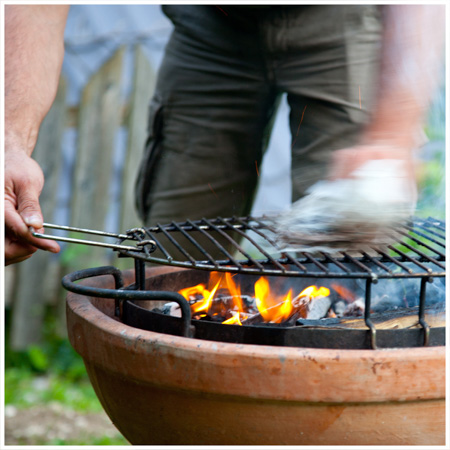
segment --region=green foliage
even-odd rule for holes
[[[123,445],[129,445],[128,441],[121,435],[117,434],[116,436],[112,437],[108,436],[98,437],[90,439],[71,440],[57,439],[46,442],[41,444],[48,445],[71,445],[75,446],[80,445],[87,445],[91,446],[102,445],[114,445],[118,446]]]
[[[102,408],[90,383],[87,377],[75,382],[61,374],[49,373],[39,376],[25,368],[10,368],[5,370],[5,405],[12,404],[19,408],[24,408],[39,404],[46,404],[53,401],[60,403],[74,410],[82,412],[100,412]]]
[[[67,244],[61,253],[60,257],[61,265],[64,266],[68,266],[72,264],[82,257],[89,254],[91,247],[78,244]],[[70,236],[75,237],[79,238],[79,236]]]

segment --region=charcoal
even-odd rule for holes
[[[337,317],[342,317],[347,307],[347,303],[345,301],[339,300],[333,304],[333,309]]]
[[[307,313],[307,318],[313,320],[320,319],[326,317],[331,305],[331,299],[328,297],[317,297],[312,299],[308,304]]]
[[[182,316],[181,309],[178,303],[172,302],[168,302],[170,303],[166,303],[163,307],[159,308],[159,310],[162,314],[169,315],[175,317],[180,317]],[[155,311],[159,311],[156,308]]]
[[[365,309],[365,304],[364,300],[360,299],[358,299],[353,302],[347,305],[347,306],[343,314],[343,316],[360,316],[364,315]]]

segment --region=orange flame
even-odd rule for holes
[[[197,313],[203,311],[207,312],[211,305],[215,293],[220,285],[220,280],[211,291],[205,289],[204,285],[200,284],[196,286],[180,290],[179,293],[183,296],[188,300],[192,296],[199,294],[203,296],[203,300],[194,303],[191,307],[192,313]]]
[[[233,324],[242,325],[241,321],[240,320],[240,314],[238,311],[237,313],[233,313],[235,314],[230,318],[221,323],[223,324]]]
[[[212,272],[207,286],[204,284],[200,284],[180,290],[179,293],[191,303],[192,314],[205,313],[211,316],[224,313],[223,305],[211,308],[215,294],[220,290],[219,297],[223,292],[229,297],[227,301],[227,316],[230,311],[233,316],[221,323],[226,324],[234,324],[241,325],[251,316],[242,299],[240,286],[234,282],[232,273],[221,274],[217,272]],[[268,279],[261,276],[254,285],[255,304],[264,322],[279,323],[287,320],[296,311],[303,309],[315,297],[324,297],[330,294],[329,288],[323,287],[309,286],[293,299],[292,289],[285,294],[277,295],[271,292]]]
[[[255,288],[255,302],[259,312],[263,318],[265,322],[281,323],[284,320],[288,319],[293,309],[292,304],[292,290],[289,291],[283,301],[279,302],[277,298],[270,295],[270,291],[269,284],[266,278],[262,277],[255,283],[254,290]]]
[[[346,301],[350,303],[355,302],[356,298],[355,294],[348,289],[340,285],[333,283],[331,283],[331,287]]]

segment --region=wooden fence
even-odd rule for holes
[[[123,66],[125,49],[121,48],[94,74],[84,88],[79,105],[75,108],[68,108],[66,101],[66,82],[62,77],[56,99],[42,124],[37,145],[33,155],[43,169],[46,181],[40,200],[45,222],[51,222],[54,215],[63,159],[62,154],[62,141],[65,130],[69,127],[75,127],[77,131],[76,158],[71,177],[70,226],[103,230],[110,203],[110,190],[114,148],[119,129],[125,127],[127,131],[126,157],[120,178],[111,182],[121,184],[121,195],[118,231],[123,231],[141,224],[134,210],[134,183],[145,140],[148,103],[154,89],[155,75],[141,47],[137,45],[133,50],[134,61],[133,82],[130,97],[124,101],[121,95]],[[8,266],[5,272],[5,303],[12,313],[10,336],[11,347],[16,350],[26,349],[30,344],[38,343],[42,338],[45,313],[51,307],[57,311],[60,335],[65,335],[65,293],[59,284],[63,275],[72,271],[108,263],[114,251],[71,244],[58,256],[39,250],[28,260],[16,265]]]

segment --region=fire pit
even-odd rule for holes
[[[266,225],[258,218],[189,222],[129,232],[126,237],[139,241],[135,248],[117,244],[121,255],[135,258],[135,271],[122,272],[112,268],[89,269],[65,276],[63,283],[71,292],[68,296],[68,326],[71,343],[83,357],[92,383],[103,406],[120,431],[134,444],[211,445],[223,444],[408,445],[444,445],[445,407],[445,329],[435,315],[444,308],[437,287],[427,287],[433,279],[442,280],[445,275],[444,224],[433,219],[419,220],[393,231],[401,237],[397,245],[334,258],[326,254],[275,255],[257,239],[270,240]],[[196,301],[183,296],[178,292],[197,283],[205,284],[210,271],[239,279],[244,294],[263,276],[275,284],[281,279],[300,285],[300,290],[313,284],[327,289],[339,282],[338,294],[357,287],[360,291],[362,306],[361,317],[333,318],[310,319],[303,314],[290,316],[291,322],[245,323],[249,316],[240,325],[217,322],[211,313],[204,319],[192,310]],[[396,315],[394,328],[381,326],[375,308],[389,283],[402,286],[406,307],[379,313]],[[235,241],[230,232],[236,233],[249,240],[264,258],[253,256]],[[225,254],[224,260],[214,258],[194,236],[205,237]],[[179,306],[180,317],[164,314],[157,300]],[[171,250],[157,238],[159,233],[184,256],[184,260],[174,258]],[[180,242],[180,236],[194,246],[205,258],[194,257]],[[145,269],[145,261],[187,268],[156,267]],[[246,257],[240,260],[229,249],[228,244]],[[417,317],[404,325],[402,317]]]

